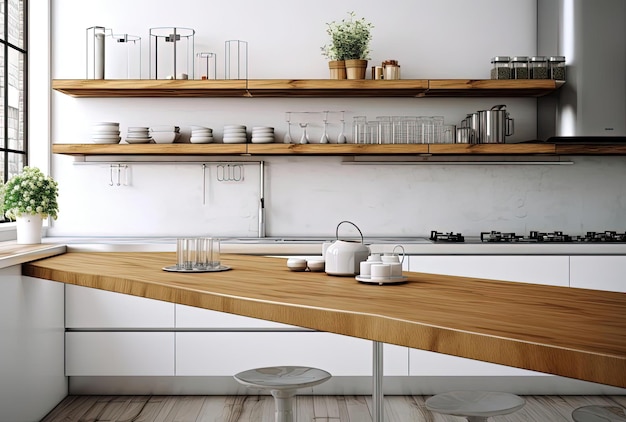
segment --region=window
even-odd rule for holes
[[[27,10],[28,0],[0,0],[0,181],[5,182],[11,177],[21,171],[28,161],[27,124],[27,71],[28,67],[27,48]]]

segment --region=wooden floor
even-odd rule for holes
[[[274,405],[272,396],[68,396],[41,422],[248,422],[274,422]],[[525,396],[526,406],[516,413],[492,418],[493,422],[525,422],[529,421],[546,422],[572,421],[571,412],[577,407],[591,404],[616,407],[626,408],[626,396]],[[296,422],[362,422],[371,421],[371,396],[305,396],[296,398]],[[426,409],[424,403],[428,396],[385,396],[385,422],[461,422],[462,418],[433,414]]]

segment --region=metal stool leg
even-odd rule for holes
[[[293,400],[296,394],[297,390],[271,390],[271,393],[275,400],[275,422],[294,422],[293,411]]]

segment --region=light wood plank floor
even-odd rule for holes
[[[274,404],[272,396],[244,396],[68,396],[41,422],[228,422],[274,422]],[[626,408],[626,396],[525,396],[526,406],[516,413],[492,418],[493,422],[553,422],[572,421],[571,413],[576,407],[593,404],[621,408]],[[309,396],[304,395],[296,397],[296,422],[371,422],[371,396]],[[385,422],[461,422],[463,418],[433,414],[426,409],[424,403],[429,396],[385,396]]]

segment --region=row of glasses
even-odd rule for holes
[[[366,116],[355,116],[353,122],[353,138],[355,143],[372,144],[421,144],[444,143],[455,143],[456,128],[455,125],[445,125],[443,116],[378,116],[374,121],[368,120]]]
[[[177,258],[176,269],[184,271],[202,270],[200,271],[212,270],[220,268],[220,239],[212,237],[191,237],[187,238],[177,238]]]

